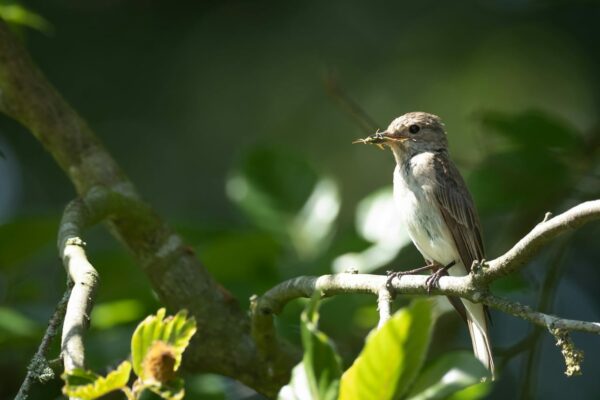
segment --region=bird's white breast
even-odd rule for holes
[[[431,260],[443,265],[447,265],[453,261],[458,261],[458,254],[456,250],[450,233],[434,199],[433,186],[435,184],[431,161],[432,153],[423,153],[412,157],[409,168],[397,166],[394,172],[394,198],[405,226],[414,244],[426,259]]]

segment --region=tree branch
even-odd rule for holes
[[[315,291],[319,291],[325,297],[341,294],[372,294],[377,296],[381,287],[387,283],[387,277],[379,275],[342,273],[333,275],[325,275],[318,277],[306,276],[294,278],[279,284],[271,289],[262,296],[255,299],[256,306],[253,318],[258,319],[269,318],[274,314],[280,313],[288,302],[301,297],[310,298]],[[549,329],[554,328],[600,334],[600,323],[566,319],[535,311],[529,307],[516,302],[492,295],[482,291],[472,285],[471,274],[463,277],[456,277],[444,276],[439,281],[439,286],[431,290],[431,294],[462,297],[473,302],[483,303],[504,312]],[[406,275],[391,282],[392,289],[398,294],[424,295],[428,293],[425,283],[428,276],[414,275]],[[269,326],[261,322],[261,326]]]
[[[58,237],[58,250],[68,276],[68,284],[71,288],[71,293],[68,303],[64,320],[62,333],[61,350],[65,371],[70,371],[76,368],[85,368],[85,350],[83,342],[83,335],[89,324],[91,312],[99,280],[98,273],[88,260],[84,249],[86,244],[81,238],[83,229],[93,222],[93,213],[86,205],[82,199],[76,199],[66,207],[60,225]]]
[[[185,355],[185,365],[189,370],[217,373],[232,377],[269,396],[274,396],[282,385],[288,381],[289,372],[298,359],[296,353],[279,339],[270,344],[276,362],[266,356],[253,339],[265,334],[260,329],[271,329],[273,323],[260,318],[269,318],[287,302],[296,297],[309,297],[316,288],[322,288],[326,295],[349,292],[377,294],[387,278],[359,275],[346,275],[300,278],[280,285],[255,301],[252,324],[228,291],[216,283],[178,234],[146,204],[141,200],[135,188],[86,123],[62,98],[35,66],[26,51],[0,20],[0,111],[24,125],[49,152],[71,180],[79,196],[86,198],[93,189],[99,187],[118,196],[127,207],[115,207],[107,216],[108,228],[131,252],[164,304],[175,311],[187,307],[203,329],[194,338]],[[574,228],[600,215],[600,200],[582,204],[563,214],[540,224],[504,255],[478,268],[478,272],[465,277],[443,277],[435,294],[449,294],[483,302],[497,308],[512,312],[535,323],[557,328],[598,333],[600,324],[580,321],[570,321],[535,312],[524,306],[491,296],[487,292],[487,283],[517,269],[530,259],[534,252],[559,233]],[[424,294],[425,277],[406,276],[395,280],[392,286],[403,293]],[[84,264],[81,247],[69,241],[69,251],[63,250],[69,262],[79,260]]]
[[[110,214],[107,220],[109,229],[131,252],[163,303],[172,310],[188,309],[202,328],[194,337],[184,356],[184,365],[188,370],[217,373],[235,378],[267,396],[274,396],[289,379],[289,373],[299,358],[286,345],[279,349],[280,370],[274,377],[252,339],[248,317],[231,294],[214,280],[179,235],[146,204],[142,202],[135,188],[86,123],[66,102],[45,78],[4,22],[0,21],[0,111],[24,125],[48,151],[71,180],[79,196],[85,197],[92,188],[101,187],[112,193],[119,193],[131,206],[119,208]]]
[[[577,363],[583,358],[572,345],[567,333],[575,331],[600,334],[600,323],[567,319],[536,311],[525,305],[493,295],[488,292],[488,283],[523,267],[528,260],[545,244],[560,234],[578,227],[591,220],[600,218],[600,199],[580,204],[551,219],[546,218],[506,253],[494,260],[474,265],[471,274],[461,277],[446,276],[440,279],[438,287],[432,290],[431,294],[461,297],[477,303],[482,303],[511,315],[524,319],[548,330],[555,336],[567,363],[567,373],[576,373],[579,367]],[[278,314],[289,301],[301,297],[309,298],[316,291],[326,297],[339,294],[360,293],[377,295],[380,313],[382,309],[382,300],[388,277],[376,275],[343,273],[316,277],[298,277],[279,284],[268,291],[263,296],[255,298],[252,310],[253,325],[267,331],[256,334],[275,338],[274,325],[271,320],[274,314]],[[427,277],[418,275],[404,275],[390,281],[391,288],[395,293],[424,295],[428,293],[426,282]],[[383,306],[382,320],[387,315],[386,299]]]
[[[487,284],[496,279],[509,274],[522,267],[545,245],[551,240],[560,234],[573,230],[592,220],[600,218],[600,200],[595,200],[582,203],[559,215],[550,218],[546,215],[543,221],[536,226],[507,252],[503,255],[485,264],[481,274],[476,279],[479,284]]]
[[[380,316],[377,328],[381,328],[391,317],[391,305],[393,300],[393,296],[389,289],[385,286],[380,288],[378,293],[377,306]]]
[[[53,314],[49,321],[48,326],[37,350],[27,368],[27,374],[20,388],[15,400],[23,400],[27,399],[30,390],[35,381],[44,382],[54,378],[54,373],[47,359],[47,354],[50,346],[59,329],[60,324],[63,320],[70,295],[70,289],[67,290],[60,301],[59,301]]]

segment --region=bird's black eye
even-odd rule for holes
[[[410,125],[408,129],[410,133],[415,134],[419,132],[420,131],[420,127],[418,125],[414,124],[412,125]]]

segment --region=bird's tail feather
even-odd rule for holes
[[[488,330],[488,324],[483,305],[470,302],[466,300],[463,300],[467,313],[467,321],[472,343],[474,354],[490,372],[491,378],[493,381],[495,378],[495,369],[492,352],[490,338]]]

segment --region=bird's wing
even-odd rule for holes
[[[473,260],[484,260],[484,250],[479,219],[471,196],[463,179],[458,170],[445,153],[437,153],[434,158],[434,170],[437,183],[434,190],[434,196],[443,217],[452,236],[464,267],[470,272]]]

